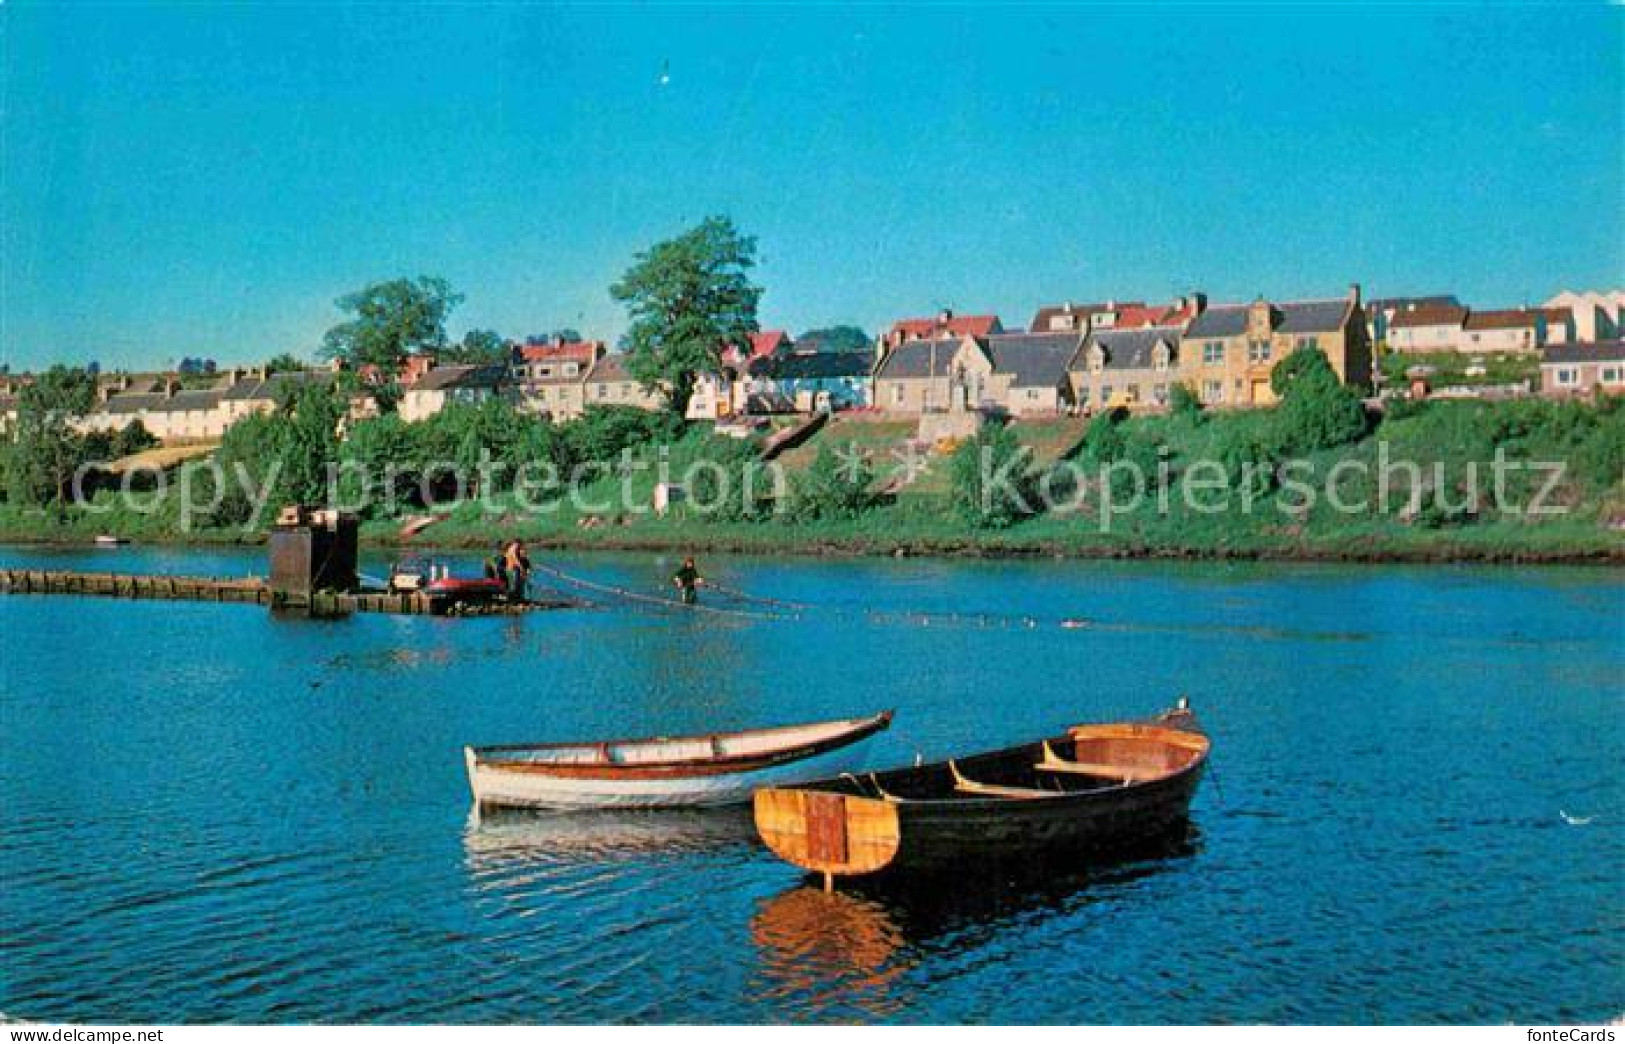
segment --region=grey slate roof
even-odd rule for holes
[[[751,377],[779,380],[835,379],[868,377],[872,366],[870,358],[867,354],[852,352],[818,352],[814,353],[795,353],[781,356],[757,358],[749,363],[748,372]]]
[[[1245,333],[1247,327],[1248,305],[1222,305],[1207,308],[1189,324],[1185,331],[1186,338],[1211,338],[1239,336]]]
[[[1609,340],[1605,341],[1549,345],[1544,351],[1543,364],[1566,364],[1625,361],[1625,340]]]
[[[167,409],[168,399],[161,393],[126,393],[110,397],[104,405],[103,409],[110,414],[135,413],[141,411],[158,411]]]
[[[410,390],[436,391],[463,388],[494,388],[506,379],[506,367],[499,365],[458,365],[432,368],[412,385]]]
[[[1371,299],[1366,303],[1365,310],[1369,313],[1385,311],[1392,309],[1398,311],[1411,307],[1460,307],[1460,303],[1456,296],[1451,294],[1408,297],[1396,297]]]
[[[1302,333],[1336,332],[1342,329],[1344,321],[1350,310],[1350,304],[1347,298],[1280,303],[1276,308],[1280,318],[1276,328],[1278,332],[1291,334]]]
[[[1106,351],[1106,366],[1112,370],[1150,369],[1154,366],[1153,350],[1159,342],[1167,342],[1172,352],[1170,365],[1176,365],[1182,332],[1178,327],[1165,326],[1122,330],[1103,330],[1091,335],[1085,345],[1098,344]],[[1087,362],[1081,352],[1077,355],[1079,367],[1086,367]]]
[[[962,343],[959,338],[923,339],[907,341],[889,351],[876,371],[876,376],[895,379],[940,377],[948,375],[950,362]]]
[[[626,366],[624,353],[617,352],[604,355],[593,366],[586,376],[585,380],[598,382],[623,381],[632,381],[637,379],[631,375]]]
[[[328,371],[294,371],[274,374],[264,379],[248,378],[223,391],[223,398],[228,401],[259,400],[275,400],[282,388],[296,389],[300,385],[315,381],[331,381],[334,375]]]
[[[1011,388],[1052,388],[1064,379],[1070,363],[1076,354],[1082,339],[1079,333],[1061,332],[992,336],[987,339],[986,345],[996,373],[1012,374]]]

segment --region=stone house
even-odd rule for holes
[[[889,348],[874,371],[873,406],[883,411],[914,414],[940,412],[955,407],[975,406],[980,400],[994,365],[982,343],[974,335],[959,337],[926,338],[909,340]]]
[[[399,413],[402,419],[409,422],[421,421],[436,414],[451,404],[477,405],[507,393],[509,386],[508,368],[501,365],[457,365],[453,366],[436,366],[425,373],[405,389],[399,404]]]
[[[583,407],[611,405],[631,406],[651,410],[663,409],[665,404],[663,396],[656,391],[647,389],[627,370],[625,354],[611,353],[600,357],[587,374],[583,386]]]
[[[993,366],[980,393],[971,403],[1016,417],[1056,416],[1071,412],[1076,400],[1067,369],[1077,354],[1083,338],[1074,332],[1003,334],[988,337],[982,342]]]
[[[1566,290],[1543,302],[1545,308],[1566,308],[1570,310],[1572,322],[1572,341],[1598,343],[1625,335],[1625,290],[1577,292]]]
[[[1462,340],[1463,328],[1468,316],[1468,309],[1458,304],[1431,304],[1427,305],[1411,305],[1389,316],[1385,323],[1387,349],[1395,352],[1410,353],[1445,352],[1455,351]]]
[[[1166,408],[1173,384],[1180,379],[1181,329],[1176,326],[1154,326],[1123,330],[1107,329],[1091,333],[1069,363],[1068,372],[1073,398],[1080,409],[1091,412],[1121,407],[1138,412]]]
[[[1615,339],[1599,342],[1581,342],[1548,346],[1544,351],[1541,363],[1541,394],[1553,397],[1589,396],[1601,391],[1610,394],[1625,394],[1625,341]]]
[[[1342,383],[1362,390],[1369,389],[1372,376],[1372,350],[1357,284],[1342,298],[1273,303],[1260,299],[1249,305],[1213,306],[1194,319],[1184,331],[1180,365],[1181,375],[1204,403],[1219,406],[1260,406],[1275,402],[1269,376],[1278,362],[1292,352],[1308,348],[1321,350]]]

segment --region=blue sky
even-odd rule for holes
[[[512,337],[568,324],[613,339],[625,322],[606,289],[638,249],[711,213],[727,213],[761,241],[764,325],[792,328],[854,321],[872,330],[905,313],[995,311],[1018,326],[1044,301],[1167,297],[1197,287],[1216,300],[1338,295],[1356,280],[1371,294],[1454,292],[1481,306],[1505,306],[1625,280],[1625,15],[1620,7],[1219,8],[1213,7],[777,7],[476,5],[49,7],[13,0],[0,7],[3,102],[0,357],[16,368],[97,358],[106,366],[155,366],[189,354],[249,362],[285,349],[308,354],[338,316],[332,299],[370,281],[405,274],[445,275],[467,298],[451,328],[492,327]]]

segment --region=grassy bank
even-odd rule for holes
[[[1359,441],[1309,454],[1297,462],[1317,497],[1306,498],[1271,466],[1273,478],[1232,487],[1218,511],[1215,498],[1196,495],[1220,472],[1236,473],[1269,414],[1247,413],[1130,418],[1119,425],[1117,461],[1138,461],[1151,477],[1137,503],[1104,474],[1084,446],[1086,422],[1070,420],[1015,424],[1014,432],[1033,452],[1033,469],[1039,476],[1064,465],[1107,480],[1093,495],[1071,498],[1000,529],[980,529],[955,509],[947,445],[920,459],[925,469],[906,482],[887,478],[914,434],[909,424],[842,417],[782,461],[792,490],[817,460],[821,448],[860,448],[890,493],[851,517],[810,517],[798,512],[771,513],[759,520],[721,520],[681,506],[662,518],[650,510],[659,462],[651,446],[635,450],[632,468],[554,494],[533,511],[510,492],[437,509],[440,520],[410,540],[400,537],[402,524],[417,508],[366,517],[362,535],[366,544],[488,549],[515,535],[542,547],[582,549],[670,549],[798,554],[879,554],[1256,557],[1374,561],[1625,562],[1625,496],[1620,479],[1625,453],[1625,409],[1527,401],[1510,403],[1441,402],[1393,413]],[[173,487],[134,509],[103,492],[93,504],[60,512],[0,509],[0,540],[85,542],[102,531],[154,543],[253,543],[263,538],[263,528],[183,527],[179,492]],[[675,475],[694,461],[737,455],[738,446],[704,431],[692,431],[667,449],[664,460]],[[1490,467],[1498,458],[1512,466],[1499,491],[1491,489]],[[1531,467],[1540,461],[1561,465],[1561,477]],[[1528,513],[1537,496],[1550,514]],[[1385,464],[1396,479],[1385,486],[1379,477]]]

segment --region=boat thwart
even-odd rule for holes
[[[777,786],[756,792],[753,811],[760,836],[772,851],[790,863],[823,876],[827,888],[836,876],[857,877],[888,870],[931,870],[1034,857],[1052,852],[1101,852],[1161,836],[1184,820],[1208,756],[1209,743],[1182,702],[1180,707],[1149,722],[1074,726],[1057,736],[973,756],[885,772],[838,776],[798,786]]]

